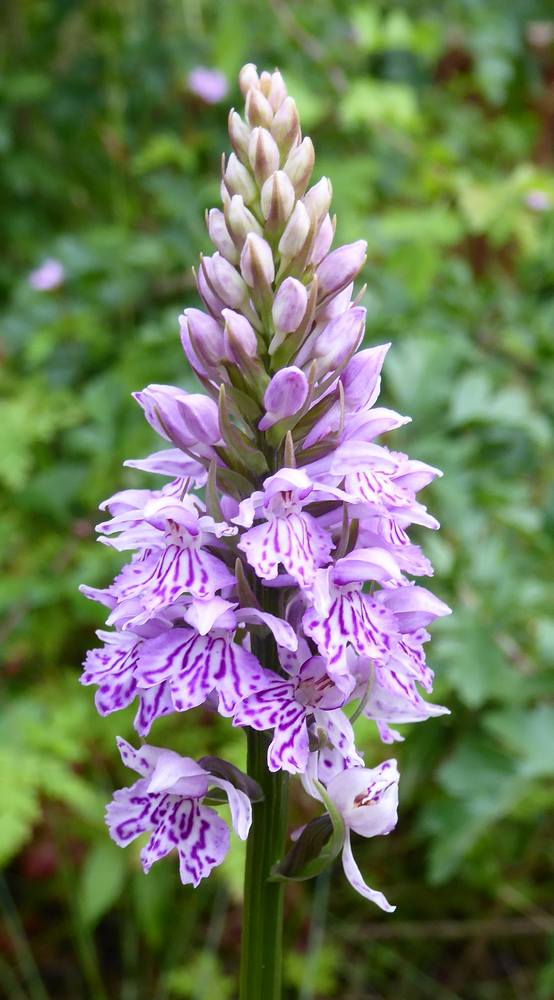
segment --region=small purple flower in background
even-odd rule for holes
[[[552,206],[552,199],[546,192],[540,189],[535,189],[528,192],[525,197],[525,202],[528,207],[534,211],[540,212],[548,211]]]
[[[223,100],[227,93],[229,88],[227,79],[223,73],[217,70],[208,68],[202,66],[198,66],[191,70],[188,76],[188,84],[190,91],[200,98],[204,103],[213,104],[218,103]]]
[[[396,825],[399,775],[394,759],[369,769],[356,742],[355,722],[362,715],[373,723],[383,744],[404,739],[392,726],[424,721],[449,711],[427,700],[435,676],[425,660],[430,625],[451,610],[416,579],[434,574],[429,560],[408,536],[413,524],[435,530],[440,526],[418,496],[441,472],[379,441],[410,419],[376,404],[389,343],[362,348],[366,315],[353,286],[366,258],[365,240],[332,249],[331,182],[325,177],[310,187],[315,155],[312,141],[301,134],[297,109],[279,72],[260,74],[248,64],[238,78],[245,98],[245,120],[234,110],[228,119],[232,152],[223,166],[220,207],[207,211],[207,227],[216,252],[202,257],[195,277],[204,309],[188,308],[178,317],[183,351],[204,392],[192,393],[178,386],[152,384],[133,395],[166,448],[124,464],[166,478],[160,489],[123,489],[101,505],[111,516],[97,527],[104,545],[134,554],[106,589],[83,587],[85,595],[108,608],[107,629],[97,633],[102,645],[87,653],[81,682],[96,687],[96,705],[101,715],[118,711],[136,701],[135,730],[145,738],[161,716],[193,710],[216,713],[247,732],[248,777],[215,757],[195,761],[147,744],[136,750],[120,740],[122,760],[141,775],[131,788],[117,791],[106,813],[110,834],[122,847],[141,834],[151,834],[141,854],[144,870],[175,848],[183,881],[195,885],[223,860],[230,840],[227,824],[207,803],[226,793],[236,833],[247,840],[245,934],[257,942],[268,911],[279,907],[279,879],[311,877],[341,853],[345,876],[357,891],[388,912],[394,908],[364,881],[352,854],[350,831],[368,837],[388,834]],[[298,776],[323,812],[309,821],[285,856],[283,838],[287,776]],[[190,89],[208,103],[223,99],[228,83],[220,73],[199,67],[189,75]],[[265,951],[262,978],[240,998],[277,997],[271,956]]]
[[[65,271],[61,262],[54,258],[48,258],[43,261],[41,265],[30,273],[28,277],[29,284],[35,291],[51,291],[61,286],[65,279]]]

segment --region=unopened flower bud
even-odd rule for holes
[[[218,416],[218,406],[212,399],[204,394],[191,394],[183,392],[177,399],[177,405],[180,416],[188,434],[192,437],[193,441],[213,445],[221,440],[221,435]]]
[[[225,180],[226,179],[222,178],[220,184],[220,197],[224,211],[230,202],[231,198],[228,190],[226,186]]]
[[[248,234],[241,255],[240,262],[241,272],[245,282],[252,288],[271,285],[274,279],[275,274],[273,256],[269,244],[261,237],[255,234]]]
[[[326,256],[317,269],[317,274],[320,299],[336,294],[354,279],[364,264],[367,248],[367,242],[361,240],[338,248]]]
[[[257,188],[253,178],[247,169],[240,161],[233,152],[229,158],[225,172],[224,179],[227,190],[231,197],[236,194],[240,194],[246,205],[253,203],[257,196]]]
[[[292,212],[295,202],[295,193],[291,181],[284,172],[278,170],[266,180],[261,190],[261,205],[262,213],[272,231],[282,229]]]
[[[208,277],[216,294],[224,304],[233,308],[238,308],[243,304],[248,295],[248,291],[243,279],[236,269],[219,253],[215,253],[211,258],[204,259],[206,263],[211,260],[211,269],[208,273]]]
[[[237,246],[241,249],[248,234],[252,232],[262,236],[262,228],[252,213],[245,207],[243,199],[240,195],[235,195],[231,200],[226,211],[226,218],[228,230]]]
[[[278,170],[280,157],[278,147],[267,128],[255,127],[251,134],[248,147],[248,153],[249,161],[258,183],[262,184],[271,174]]]
[[[225,322],[225,329],[224,333],[226,350],[228,357],[239,363],[242,357],[255,358],[258,352],[258,344],[255,331],[247,319],[241,314],[229,309],[225,309],[222,314]]]
[[[213,271],[211,258],[202,258],[200,266],[197,275],[197,288],[204,304],[214,318],[219,316],[225,304],[216,294],[211,282],[211,276]]]
[[[318,378],[336,369],[345,363],[357,348],[363,336],[366,310],[360,307],[356,307],[331,320],[316,340],[312,353],[316,364],[315,377]]]
[[[239,254],[227,228],[224,215],[219,209],[213,208],[208,212],[207,221],[207,226],[209,235],[212,242],[219,252],[229,261],[233,264],[238,264],[239,258]]]
[[[278,249],[283,259],[290,260],[299,254],[303,248],[310,231],[311,222],[308,214],[302,202],[298,201],[295,206],[279,242]]]
[[[361,351],[354,355],[348,363],[341,376],[347,410],[354,411],[370,407],[379,395],[380,381],[380,375],[385,357],[390,347],[390,342]]]
[[[182,313],[179,317],[180,338],[183,350],[189,364],[193,370],[200,376],[208,377],[209,371],[199,358],[192,345],[190,334],[190,327],[186,316]]]
[[[312,173],[315,159],[315,153],[312,141],[309,137],[305,137],[299,145],[292,149],[288,157],[284,166],[284,170],[292,181],[297,196],[300,197],[305,191]]]
[[[280,286],[273,303],[272,316],[275,329],[278,334],[287,334],[297,330],[305,314],[308,297],[307,289],[299,280],[289,276]]]
[[[326,177],[322,177],[318,182],[307,191],[303,198],[303,202],[310,215],[318,222],[328,213],[330,207],[332,196],[332,186],[330,180]]]
[[[183,327],[186,323],[189,340],[195,355],[206,368],[217,367],[224,358],[224,344],[223,331],[219,323],[212,317],[195,308],[188,308],[180,318],[181,324],[181,333],[183,339]]]
[[[270,90],[271,86],[271,73],[264,69],[260,75],[258,88],[265,97],[269,97]]]
[[[270,75],[270,82],[269,91],[267,95],[269,101],[275,113],[280,108],[287,96],[287,91],[285,83],[281,74],[277,69]]]
[[[246,95],[245,110],[246,117],[248,122],[251,127],[260,126],[269,128],[272,122],[274,114],[272,107],[268,100],[259,89],[250,89]]]
[[[249,63],[243,66],[239,74],[239,86],[242,93],[245,97],[250,88],[259,86],[259,78],[255,64]]]
[[[334,226],[328,213],[321,223],[316,233],[308,261],[311,265],[316,266],[320,263],[330,250],[334,236]]]
[[[294,366],[280,369],[273,377],[264,394],[264,405],[267,413],[258,424],[258,428],[264,432],[280,420],[293,416],[302,408],[308,396],[309,388],[308,380],[302,370]]]
[[[176,447],[187,448],[196,443],[197,438],[187,427],[180,412],[178,402],[185,395],[184,391],[174,386],[159,384],[150,384],[142,390],[132,394],[143,410],[147,421],[154,430],[164,438],[172,442]]]
[[[248,150],[248,146],[251,130],[236,111],[232,109],[229,114],[228,123],[228,130],[231,143],[236,154],[243,163],[247,161]]]
[[[276,112],[271,127],[271,132],[280,149],[284,152],[288,152],[300,139],[300,130],[299,117],[296,103],[293,98],[287,97]]]

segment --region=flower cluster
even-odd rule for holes
[[[393,759],[369,770],[355,744],[351,711],[374,721],[384,744],[402,738],[393,725],[423,720],[448,710],[424,700],[434,677],[424,658],[429,624],[450,610],[414,578],[433,574],[429,561],[407,535],[411,524],[439,527],[417,496],[440,472],[375,440],[405,423],[407,418],[377,405],[382,367],[389,344],[360,350],[366,314],[352,288],[367,253],[363,240],[332,250],[331,183],[324,177],[309,187],[314,164],[313,142],[301,134],[297,111],[279,72],[260,74],[249,64],[239,74],[245,101],[245,120],[233,109],[228,120],[232,152],[224,165],[221,187],[222,208],[207,212],[207,227],[216,252],[201,259],[195,278],[204,309],[188,308],[179,319],[183,350],[202,387],[198,395],[170,385],[149,385],[135,396],[148,422],[169,447],[125,464],[166,478],[160,489],[126,489],[104,502],[110,517],[98,526],[102,543],[134,554],[107,590],[83,588],[85,595],[107,606],[109,631],[98,632],[102,646],[87,653],[81,682],[96,685],[96,706],[103,715],[137,702],[135,729],[145,738],[158,717],[202,706],[231,720],[233,725],[271,732],[268,770],[301,774],[306,790],[341,818],[343,869],[354,888],[388,910],[385,897],[366,886],[351,854],[350,830],[366,836],[388,834],[396,822],[398,772]],[[144,867],[176,848],[183,881],[197,884],[224,856],[229,838],[225,822],[202,801],[214,784],[228,796],[234,828],[242,838],[248,835],[252,789],[220,761],[215,769],[145,744],[137,752],[121,741],[122,760],[142,776],[130,789],[117,791],[106,816],[112,836],[122,846],[146,830],[152,834],[141,855]],[[269,662],[260,662],[259,648],[274,650]]]

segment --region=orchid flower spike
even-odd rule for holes
[[[102,505],[105,518],[98,527],[101,543],[132,556],[106,588],[82,587],[86,596],[106,607],[107,627],[98,632],[99,644],[86,655],[81,682],[96,687],[96,707],[102,716],[136,704],[135,729],[142,739],[167,715],[217,713],[248,736],[250,777],[218,758],[193,759],[145,743],[137,751],[120,739],[122,761],[140,775],[132,786],[116,791],[105,815],[111,836],[121,847],[147,834],[140,856],[144,869],[176,850],[182,882],[196,886],[223,860],[229,846],[229,825],[213,806],[224,793],[233,830],[252,845],[263,833],[263,811],[284,809],[283,782],[297,775],[327,813],[307,825],[301,860],[294,845],[286,855],[284,843],[248,856],[263,859],[264,871],[248,863],[246,890],[254,900],[253,878],[270,879],[270,867],[279,862],[276,878],[307,877],[340,853],[346,877],[355,890],[387,911],[393,909],[381,892],[368,888],[354,860],[350,835],[388,835],[397,821],[398,771],[394,759],[369,768],[356,741],[356,719],[364,714],[385,744],[404,738],[393,726],[430,719],[449,711],[423,697],[432,692],[433,672],[425,658],[431,624],[451,610],[416,579],[433,575],[429,560],[409,536],[412,525],[437,530],[438,523],[419,497],[440,471],[383,443],[408,418],[378,405],[381,373],[390,344],[364,345],[365,308],[353,289],[368,252],[364,239],[335,248],[329,178],[312,183],[315,153],[311,138],[302,135],[297,108],[279,72],[260,72],[250,63],[239,73],[245,115],[233,109],[229,118],[230,147],[222,169],[221,205],[207,211],[207,227],[215,252],[200,259],[195,275],[201,308],[187,304],[179,319],[184,384],[192,367],[200,382],[198,393],[175,385],[151,384],[133,394],[159,441],[151,456],[126,461],[127,467],[158,477],[157,484],[120,490]],[[189,88],[205,105],[222,100],[228,83],[219,73],[198,67],[189,75]],[[53,288],[64,276],[49,261],[29,278],[36,288]],[[332,851],[322,846],[321,833],[332,829]],[[248,906],[246,922],[265,917]]]

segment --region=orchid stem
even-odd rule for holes
[[[249,729],[247,733],[248,773],[262,788],[264,799],[253,806],[253,820],[247,844],[242,932],[240,1000],[281,1000],[283,915],[283,882],[268,882],[272,867],[283,855],[287,812],[288,775],[282,771],[271,773],[267,766],[267,749],[271,738],[267,734]]]

